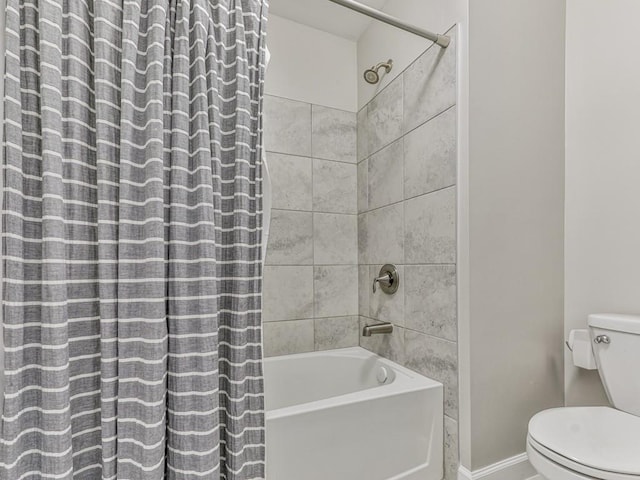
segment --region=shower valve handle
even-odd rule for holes
[[[390,273],[389,274],[388,272],[383,275],[374,279],[373,282],[373,293],[375,293],[377,289],[377,283],[381,283],[386,285],[390,285],[391,284],[393,280]]]
[[[377,277],[374,278],[372,288],[374,293],[376,292],[378,284],[383,292],[387,294],[394,294],[398,289],[400,279],[399,278],[398,272],[395,266],[390,264],[385,264],[380,270]]]

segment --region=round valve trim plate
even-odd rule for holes
[[[398,289],[400,280],[398,272],[395,266],[391,264],[385,264],[380,270],[378,278],[385,277],[385,276],[390,279],[387,281],[379,281],[378,284],[380,288],[384,293],[389,294],[394,294]]]

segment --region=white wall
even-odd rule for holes
[[[539,410],[563,404],[563,300],[564,148],[564,63],[565,5],[559,0],[487,0],[469,3],[469,158],[468,238],[461,238],[460,268],[461,349],[469,349],[461,354],[461,458],[463,466],[472,471],[525,452],[528,420]],[[466,265],[461,257],[469,254]]]
[[[387,85],[423,52],[432,43],[428,40],[377,21],[373,21],[358,41],[357,63],[358,99],[358,109],[362,108],[373,96]],[[443,1],[439,0],[389,0],[381,10],[409,23],[436,33],[443,33],[457,23],[463,23],[466,19],[466,0]],[[393,70],[376,85],[371,85],[364,81],[362,74],[367,68],[391,58],[394,63]]]
[[[269,15],[267,41],[271,55],[271,59],[265,81],[265,90],[267,94],[293,99],[309,103],[355,112],[357,104],[356,90],[357,86],[356,77],[356,43],[352,41],[273,15]]]
[[[640,125],[640,37],[637,24],[640,17],[640,3],[636,0],[567,0],[566,125],[566,152],[565,329],[585,328],[587,314],[596,312],[640,313],[640,137],[638,129]],[[597,373],[581,371],[572,365],[566,354],[566,400],[568,404],[592,404],[606,401]]]

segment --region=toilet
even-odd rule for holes
[[[613,314],[594,314],[588,316],[589,337],[596,365],[612,407],[569,407],[549,409],[536,414],[529,422],[527,441],[527,451],[530,463],[545,480],[640,480],[640,316]]]

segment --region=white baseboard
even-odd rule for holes
[[[535,469],[530,465],[526,452],[522,454],[512,457],[474,471],[472,472],[463,466],[460,466],[458,472],[458,480],[540,480],[536,473]]]

